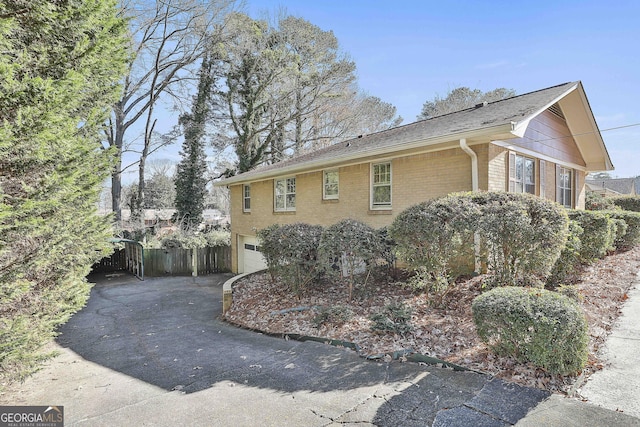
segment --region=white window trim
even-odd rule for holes
[[[331,170],[327,170],[323,171],[322,183],[323,193],[323,200],[335,200],[339,199],[339,172],[336,168]],[[337,177],[338,193],[334,195],[327,195],[326,192],[326,174],[328,173],[336,173]]]
[[[522,190],[523,194],[535,194],[536,188],[536,158],[513,151],[508,151],[508,178],[507,191],[517,193],[516,188],[517,179],[516,178],[517,174],[516,169],[517,157],[524,158],[523,167],[526,163],[524,161],[529,160],[533,162],[533,183],[527,183],[525,169],[523,169]],[[527,185],[533,185],[533,193],[526,192]]]
[[[556,180],[555,187],[556,197],[556,201],[563,206],[570,209],[575,208],[576,204],[576,187],[577,189],[576,180],[576,175],[575,169],[566,166],[561,164],[556,164]],[[571,175],[569,182],[571,187],[570,189],[571,191],[570,201],[571,206],[564,205],[562,198],[563,198],[561,189],[560,184],[561,180],[560,179],[561,169],[567,170]]]
[[[243,195],[242,202],[243,212],[251,212],[251,206],[250,208],[251,200],[251,185],[249,184],[244,184],[242,188]],[[247,198],[249,201],[249,208],[246,208],[246,204]],[[247,197],[246,191],[247,187],[249,190],[249,196]]]
[[[380,161],[370,164],[370,210],[391,210],[393,205],[393,168],[391,159],[386,161]],[[374,205],[374,172],[375,166],[384,164],[388,164],[390,177],[389,181],[390,195],[390,199],[389,204],[381,205]]]
[[[296,186],[296,193],[287,193],[287,181],[291,179],[296,180],[296,176],[288,176],[290,177],[277,178],[273,180],[273,194],[274,212],[296,212],[296,206],[291,207],[287,206],[287,195],[292,194],[296,195],[296,204],[297,202],[297,180],[295,184]],[[285,181],[284,189],[285,187],[284,200],[284,208],[278,208],[276,200],[277,196],[276,190],[278,181]]]

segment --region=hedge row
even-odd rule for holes
[[[358,276],[362,273],[369,273],[380,260],[393,263],[391,244],[385,229],[377,230],[361,222],[350,219],[345,219],[325,229],[321,226],[298,223],[283,225],[274,225],[258,231],[257,235],[261,243],[261,250],[264,256],[272,278],[279,277],[296,295],[300,295],[308,286],[322,276],[340,281],[347,286],[350,300],[352,298],[354,286]]]
[[[473,258],[474,238],[476,247],[489,272],[488,286],[523,285],[541,285],[550,273],[564,246],[568,231],[568,219],[565,209],[555,203],[526,194],[489,193],[461,193],[422,203],[406,210],[399,215],[390,227],[390,234],[397,243],[399,255],[426,280],[431,280],[436,284],[451,283],[459,272],[455,269],[465,264],[461,260]]]

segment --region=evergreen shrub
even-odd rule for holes
[[[318,255],[318,249],[323,230],[321,226],[298,223],[283,225],[273,225],[257,232],[257,236],[260,242],[261,250],[265,258],[269,271],[273,278],[278,277],[298,296],[317,278],[319,272]]]
[[[328,227],[323,231],[318,251],[322,266],[328,276],[342,280],[348,286],[349,300],[352,299],[356,278],[361,275],[370,273],[372,268],[376,266],[377,261],[383,257],[385,246],[381,240],[380,235],[375,229],[359,221],[351,219],[345,219]]]
[[[442,295],[459,275],[473,270],[474,258],[474,232],[476,219],[479,215],[479,210],[467,194],[455,194],[415,205],[401,212],[395,219],[389,229],[389,233],[396,242],[399,257],[417,273],[410,283],[414,289],[430,291],[434,295]]]
[[[577,221],[571,220],[569,222],[568,236],[566,243],[554,265],[550,275],[547,280],[547,286],[553,287],[566,282],[573,282],[576,277],[577,270],[581,263],[580,253],[581,243],[580,239],[584,231]]]
[[[614,244],[616,237],[616,223],[610,218],[610,214],[600,211],[569,210],[568,214],[570,218],[578,223],[583,230],[581,238],[580,258],[582,263],[590,263],[597,259],[604,257],[608,251],[615,249]]]
[[[628,250],[635,246],[640,244],[640,212],[619,210],[617,211],[609,211],[608,213],[612,219],[623,221],[625,225],[624,229],[626,233],[622,234],[618,230],[614,244],[615,248],[619,250]]]
[[[490,275],[488,286],[507,286],[524,285],[541,286],[549,275],[565,244],[568,232],[568,219],[565,209],[556,203],[527,194],[499,192],[476,193],[471,196],[472,201],[479,206],[481,213],[477,222],[477,229],[485,246],[484,256]]]
[[[627,211],[640,212],[640,196],[620,196],[611,198],[614,204],[623,210]]]
[[[491,290],[477,297],[472,304],[473,318],[480,338],[499,356],[511,356],[522,362],[530,362],[555,374],[567,375],[576,373],[584,367],[587,361],[588,349],[587,323],[584,314],[578,304],[570,298],[555,292],[539,289],[516,287],[504,287]]]

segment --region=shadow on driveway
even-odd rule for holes
[[[490,403],[500,402],[498,410],[505,410],[504,400],[511,401],[510,416],[490,415],[493,425],[510,425],[549,394],[545,392],[511,385],[484,375],[468,372],[459,372],[411,363],[385,363],[365,361],[353,351],[313,342],[300,342],[271,337],[234,327],[220,320],[222,301],[222,285],[230,276],[151,278],[142,281],[122,273],[116,276],[98,276],[89,278],[96,282],[86,307],[76,314],[61,329],[57,341],[85,359],[168,390],[179,390],[190,393],[206,389],[221,381],[225,381],[289,393],[305,390],[315,392],[352,389],[397,381],[412,381],[422,375],[420,382],[387,401],[376,413],[376,424],[389,425],[430,424],[440,418],[448,426],[455,417],[485,417],[493,413]]]

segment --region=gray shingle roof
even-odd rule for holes
[[[329,164],[338,162],[343,158],[363,157],[387,149],[391,152],[403,149],[406,144],[424,141],[424,145],[428,145],[430,140],[442,137],[517,123],[527,120],[550,106],[565,94],[574,89],[580,82],[569,82],[563,84],[475,107],[393,128],[388,130],[352,139],[271,165],[267,165],[221,181],[219,186],[236,182],[245,182],[255,178],[263,179],[269,176],[277,176],[280,171],[284,173],[294,170],[302,170],[307,166],[316,165],[323,162]]]
[[[587,183],[591,185],[595,189],[608,189],[624,195],[633,194],[638,194],[636,188],[637,184],[640,180],[637,178],[611,178],[605,179],[586,180]]]

